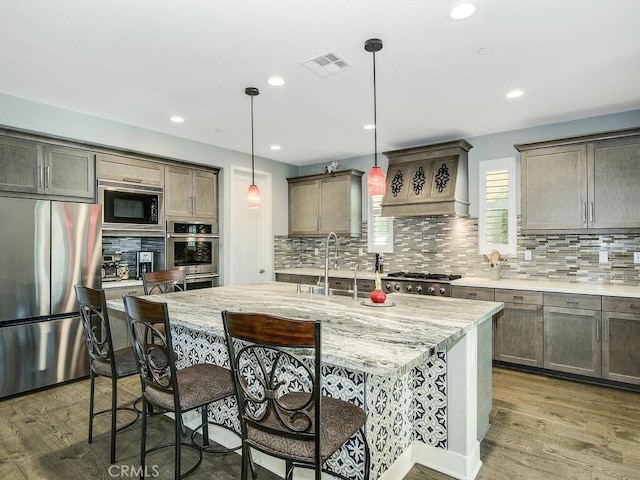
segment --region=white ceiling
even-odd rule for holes
[[[378,115],[378,151],[382,151],[636,109],[640,109],[640,0],[476,0],[478,13],[466,21],[450,21],[446,15],[453,0],[3,0],[0,12],[0,92],[116,121],[244,152],[250,152],[250,98],[243,93],[246,86],[259,87],[260,95],[254,99],[256,155],[299,165],[373,153],[373,133],[362,126],[373,121],[372,55],[363,49],[364,40],[378,36],[385,46],[376,56]],[[321,78],[300,63],[333,50],[353,67],[336,74]],[[267,77],[278,74],[287,80],[285,87],[268,86]],[[516,87],[525,91],[523,98],[507,100],[505,94]],[[181,124],[171,123],[168,118],[176,113],[187,120]],[[490,47],[490,55],[478,55],[479,48]],[[283,146],[278,153],[269,149],[272,143]]]

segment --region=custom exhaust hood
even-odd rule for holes
[[[468,181],[468,152],[473,146],[464,140],[454,141],[384,152],[389,161],[386,179],[386,192],[382,202],[382,215],[396,217],[442,215],[468,216],[469,208]]]

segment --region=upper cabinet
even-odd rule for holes
[[[160,186],[164,186],[164,164],[122,156],[101,153],[96,155],[96,164],[97,178],[101,180],[110,180],[149,185]]]
[[[167,166],[165,174],[165,216],[170,217],[185,217],[190,218],[194,217],[212,219],[218,219],[217,191],[218,187],[218,179],[217,172],[171,166]]]
[[[19,193],[55,195],[61,197],[73,197],[87,199],[93,199],[95,190],[95,172],[94,155],[91,151],[55,145],[49,145],[31,141],[8,137],[0,137],[0,190]]]
[[[300,177],[288,178],[289,186],[289,236],[309,237],[318,236],[325,236],[332,231],[341,236],[359,237],[361,233],[362,213],[362,176],[364,172],[357,170],[346,170],[325,174],[310,175]]]
[[[515,145],[522,154],[522,230],[531,232],[576,231],[606,230],[615,231],[640,230],[640,132],[640,128],[531,144]]]

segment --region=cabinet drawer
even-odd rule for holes
[[[105,295],[105,299],[108,300],[121,299],[123,295],[138,296],[144,294],[142,285],[138,286],[104,288]]]
[[[475,300],[494,301],[494,289],[490,288],[469,287],[461,286],[453,286],[452,291],[452,296],[455,298],[463,298]]]
[[[524,290],[517,290],[495,289],[495,301],[502,302],[519,304],[542,305],[543,303],[543,293],[541,292]]]
[[[614,297],[602,297],[602,310],[604,311],[625,313],[638,314],[640,315],[640,298]]]
[[[375,280],[371,279],[362,280],[358,279],[357,282],[358,287],[359,291],[365,292],[369,292],[375,290]]]
[[[563,293],[548,293],[544,292],[544,306],[552,306],[578,309],[601,310],[601,297],[593,295],[561,294]]]

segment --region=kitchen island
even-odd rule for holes
[[[478,378],[490,379],[490,363],[478,362],[479,349],[491,349],[491,340],[479,342],[478,329],[503,308],[501,303],[393,294],[386,300],[395,306],[373,307],[362,305],[362,299],[296,292],[296,285],[283,283],[223,287],[144,297],[167,303],[172,326],[172,332],[180,368],[190,364],[210,362],[229,367],[221,316],[221,310],[261,312],[293,318],[322,320],[323,393],[349,401],[363,407],[368,414],[366,434],[371,451],[371,480],[401,479],[416,462],[462,479],[473,479],[480,468],[478,430]],[[355,438],[353,443],[339,451],[331,461],[333,468],[350,477],[362,478],[361,465],[362,447]],[[225,421],[237,429],[233,405],[225,405],[224,410],[211,413],[217,421]],[[123,305],[121,300],[112,300],[108,302],[111,317],[122,319]],[[269,460],[255,456],[260,464]]]

